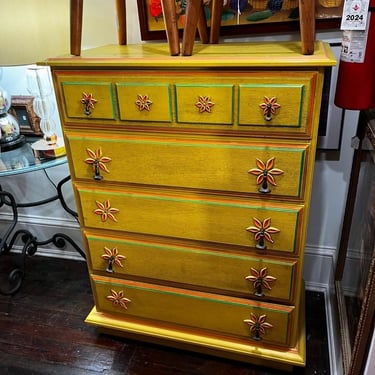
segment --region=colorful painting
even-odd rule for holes
[[[269,33],[290,31],[297,30],[299,26],[298,20],[299,16],[298,5],[299,0],[224,0],[224,6],[221,19],[221,35],[225,36],[232,35],[244,35],[252,33]],[[142,40],[160,39],[165,39],[164,25],[161,0],[138,0],[138,9],[140,21]],[[333,29],[339,27],[343,4],[344,0],[316,0],[316,10],[317,28],[326,29]],[[186,5],[188,0],[175,0],[178,23],[181,29],[184,27]],[[212,0],[203,0],[205,13],[208,25],[211,17],[211,12]]]

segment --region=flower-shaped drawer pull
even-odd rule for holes
[[[265,334],[267,329],[273,328],[273,325],[267,322],[266,321],[266,317],[267,318],[265,314],[258,316],[256,314],[252,313],[250,315],[250,319],[246,319],[245,318],[244,323],[248,324],[250,328],[250,333],[252,334],[252,338],[257,341],[258,341],[262,340],[262,336]]]
[[[86,150],[89,157],[83,161],[87,164],[92,165],[93,171],[94,172],[93,179],[96,180],[101,180],[103,177],[100,171],[105,171],[103,172],[109,173],[109,168],[105,165],[108,163],[112,160],[111,158],[103,155],[102,148],[100,147],[95,151],[94,151],[88,148]]]
[[[95,105],[97,102],[98,101],[94,98],[92,93],[87,93],[83,92],[82,94],[81,103],[84,107],[84,114],[88,116],[91,115],[92,111],[95,107]]]
[[[111,289],[111,294],[107,296],[106,297],[107,300],[111,302],[113,306],[119,306],[126,310],[128,309],[127,304],[131,302],[131,300],[125,297],[124,293],[122,290],[117,292],[116,291]]]
[[[154,103],[150,100],[149,95],[146,95],[138,94],[135,103],[136,106],[140,112],[145,111],[150,111],[151,109],[151,105]]]
[[[95,201],[97,207],[94,211],[94,214],[98,215],[102,218],[101,219],[102,222],[106,222],[108,219],[117,222],[117,219],[115,215],[120,211],[119,209],[112,207],[111,208],[111,204],[109,200],[107,200],[103,202]]]
[[[273,157],[269,159],[265,163],[261,160],[257,158],[256,161],[257,168],[252,168],[247,172],[256,176],[256,181],[257,185],[261,185],[258,191],[265,194],[271,192],[269,185],[277,186],[276,181],[274,176],[280,175],[284,173],[283,170],[274,167],[275,162],[275,158]]]
[[[254,238],[256,242],[256,248],[262,250],[266,250],[266,242],[274,243],[271,234],[275,234],[280,232],[280,230],[276,228],[271,226],[271,218],[267,218],[262,221],[254,217],[253,219],[254,225],[245,229],[249,232],[254,233]]]
[[[276,97],[272,97],[270,98],[266,96],[264,96],[264,102],[259,105],[259,107],[263,110],[263,114],[266,121],[271,121],[274,115],[276,115],[278,110],[282,107],[281,106],[278,102],[277,104],[277,99]]]
[[[265,289],[270,290],[272,289],[271,284],[277,280],[276,278],[270,275],[268,275],[268,271],[267,267],[265,267],[260,270],[259,271],[254,268],[249,269],[251,273],[250,275],[245,277],[246,280],[253,283],[254,292],[255,296],[259,297],[263,297],[264,295],[263,290]]]
[[[115,247],[111,249],[107,247],[104,247],[104,254],[101,255],[101,258],[106,261],[108,261],[108,265],[105,272],[112,273],[115,271],[113,269],[114,265],[123,268],[122,260],[126,260],[126,257],[120,254],[119,253],[117,247]]]
[[[213,108],[215,104],[211,99],[209,96],[200,96],[199,95],[198,100],[195,104],[195,107],[198,109],[199,113],[211,113]]]

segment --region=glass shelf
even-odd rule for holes
[[[64,164],[68,161],[65,155],[57,158],[48,158],[42,159],[35,157],[30,142],[26,142],[23,146],[16,149],[0,153],[0,177],[5,176],[13,175],[30,172],[42,169],[46,169],[52,167]]]

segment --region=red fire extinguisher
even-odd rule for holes
[[[367,17],[366,30],[362,31],[343,31],[342,49],[339,65],[334,105],[345,109],[356,110],[363,110],[375,108],[375,0],[370,0]],[[343,17],[352,17],[356,16],[352,14],[346,15],[343,13]],[[355,0],[350,3],[355,3]],[[356,2],[361,3],[360,0]]]

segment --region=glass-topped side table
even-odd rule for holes
[[[0,207],[7,206],[11,208],[13,218],[5,230],[0,235],[0,256],[9,255],[13,247],[18,240],[22,240],[22,245],[21,260],[17,266],[7,271],[7,276],[5,280],[1,279],[0,288],[0,294],[5,295],[12,295],[16,293],[21,286],[25,272],[26,257],[35,254],[39,246],[45,245],[51,243],[60,249],[65,247],[67,242],[85,259],[85,254],[81,249],[70,237],[63,233],[56,233],[52,237],[45,240],[38,240],[28,229],[21,229],[17,230],[18,214],[18,208],[26,208],[44,205],[54,201],[60,201],[62,208],[77,219],[77,213],[68,207],[64,199],[62,188],[64,184],[70,180],[70,176],[65,177],[56,185],[52,184],[56,189],[56,194],[39,201],[29,202],[17,202],[12,192],[4,191],[1,186],[1,179],[6,176],[28,173],[39,170],[43,170],[60,165],[64,164],[68,161],[65,156],[54,158],[43,158],[35,157],[31,145],[27,142],[21,147],[0,154]]]
[[[23,173],[27,173],[38,170],[42,169],[46,169],[52,167],[64,164],[68,161],[64,155],[58,158],[50,158],[40,159],[35,157],[30,143],[26,142],[23,146],[12,150],[0,153],[0,177],[19,174]]]

